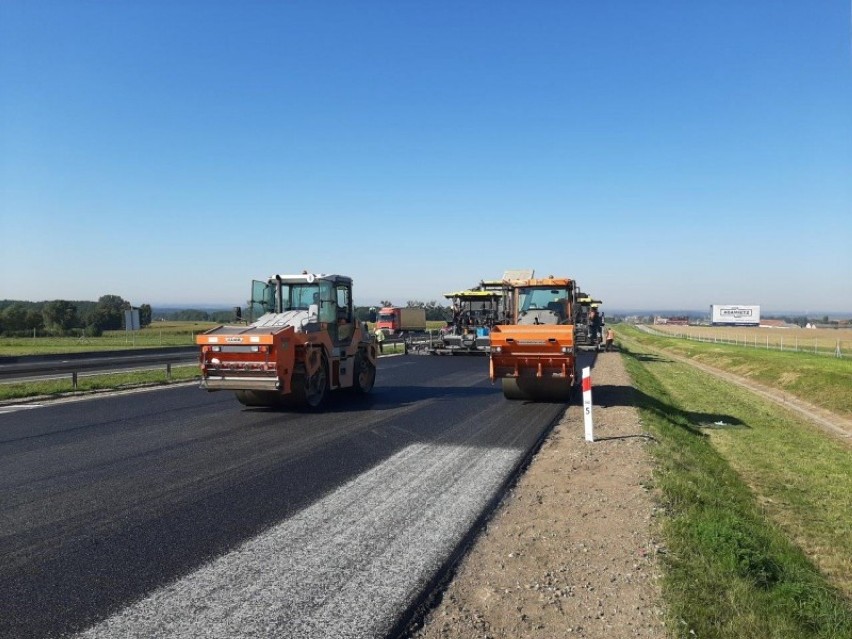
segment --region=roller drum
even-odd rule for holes
[[[502,378],[502,388],[504,397],[511,400],[519,400],[553,402],[569,402],[572,395],[573,387],[570,379],[562,378],[546,378],[522,377],[520,378]]]

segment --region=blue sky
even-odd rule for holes
[[[445,2],[30,2],[0,2],[0,299],[91,299],[115,293],[136,304],[236,304],[247,299],[250,279],[303,269],[352,275],[357,303],[442,299],[441,295],[517,267],[573,278],[613,309],[703,309],[712,304],[759,304],[766,310],[852,311],[852,52],[849,1]]]

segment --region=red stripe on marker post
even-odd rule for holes
[[[583,408],[584,415],[585,437],[586,441],[594,442],[592,414],[592,393],[591,386],[590,367],[586,367],[582,369]]]

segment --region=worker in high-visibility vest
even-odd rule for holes
[[[383,330],[379,328],[375,328],[375,334],[376,340],[378,344],[380,352],[384,353],[383,352],[383,343],[385,339],[385,334]]]
[[[615,336],[614,331],[609,327],[606,333],[605,344],[605,349],[607,353],[612,349]]]

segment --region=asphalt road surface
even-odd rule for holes
[[[192,386],[19,409],[0,410],[0,637],[385,637],[395,629],[530,448],[564,410],[564,405],[509,402],[488,382],[485,358],[408,356],[382,359],[374,395],[366,400],[339,394],[322,414],[243,408],[229,392],[209,394]]]

